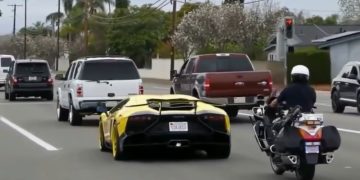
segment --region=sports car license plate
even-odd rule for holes
[[[187,132],[188,130],[188,123],[186,122],[169,122],[169,131],[172,132]]]
[[[305,150],[306,154],[319,153],[319,146],[305,146]]]
[[[29,81],[36,81],[37,79],[37,77],[35,76],[29,76]]]

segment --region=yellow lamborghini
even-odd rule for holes
[[[225,111],[190,96],[182,95],[135,95],[123,100],[119,104],[108,111],[104,103],[100,103],[97,109],[100,114],[99,131],[99,146],[102,151],[111,151],[115,160],[123,159],[127,157],[127,153],[147,149],[151,150],[170,149],[205,150],[208,156],[214,158],[228,158],[230,153],[231,146],[230,133],[230,123],[229,118]]]

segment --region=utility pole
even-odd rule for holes
[[[14,16],[13,27],[13,36],[15,36],[16,32],[16,17],[17,7],[21,7],[23,5],[11,4],[12,5],[7,5],[13,7]]]
[[[56,59],[55,70],[58,71],[59,60],[60,56],[60,40],[59,42],[60,36],[60,12],[61,14],[60,9],[60,0],[58,0],[58,12],[57,27],[57,55]]]
[[[27,0],[25,0],[25,25],[24,40],[24,59],[26,59],[27,55]]]
[[[84,44],[85,42],[84,46],[85,50],[85,55],[87,55],[88,51],[88,17],[89,9],[88,11],[89,7],[88,0],[85,0],[85,12],[84,27],[84,35],[85,41]]]
[[[174,79],[173,78],[174,65],[175,55],[175,48],[173,43],[171,43],[171,62],[170,67],[171,65],[170,70],[170,80]],[[176,26],[176,6],[177,0],[171,0],[173,4],[172,21],[172,34],[176,33],[175,32]]]

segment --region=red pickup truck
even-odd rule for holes
[[[231,54],[224,53],[222,54],[213,54],[199,55],[192,57],[184,63],[179,72],[176,71],[172,72],[173,77],[172,85],[170,91],[171,94],[184,94],[191,95],[205,101],[216,105],[223,108],[227,112],[230,117],[236,117],[239,109],[250,109],[262,102],[265,96],[270,96],[272,89],[272,77],[270,71],[255,71],[253,66],[249,58],[246,54],[231,53]]]

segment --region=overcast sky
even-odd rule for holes
[[[290,10],[296,11],[305,10],[306,15],[317,15],[326,16],[335,13],[339,13],[339,8],[336,0],[275,0],[282,6],[287,6]],[[17,8],[17,21],[16,26],[17,30],[24,26],[24,5],[25,0],[0,0],[0,8],[3,13],[1,18],[0,16],[0,35],[8,34],[12,34],[13,22],[13,14],[12,7],[7,5],[14,4],[18,4],[23,6]],[[57,0],[27,0],[28,8],[28,25],[32,25],[35,21],[45,21],[46,16],[52,12],[57,11]],[[140,5],[146,3],[152,3],[157,0],[131,0],[132,4]],[[223,0],[209,0],[215,3],[219,4]],[[205,2],[206,0],[187,0],[191,2],[201,1]],[[164,7],[165,10],[170,10],[172,6],[168,5],[169,6]]]

